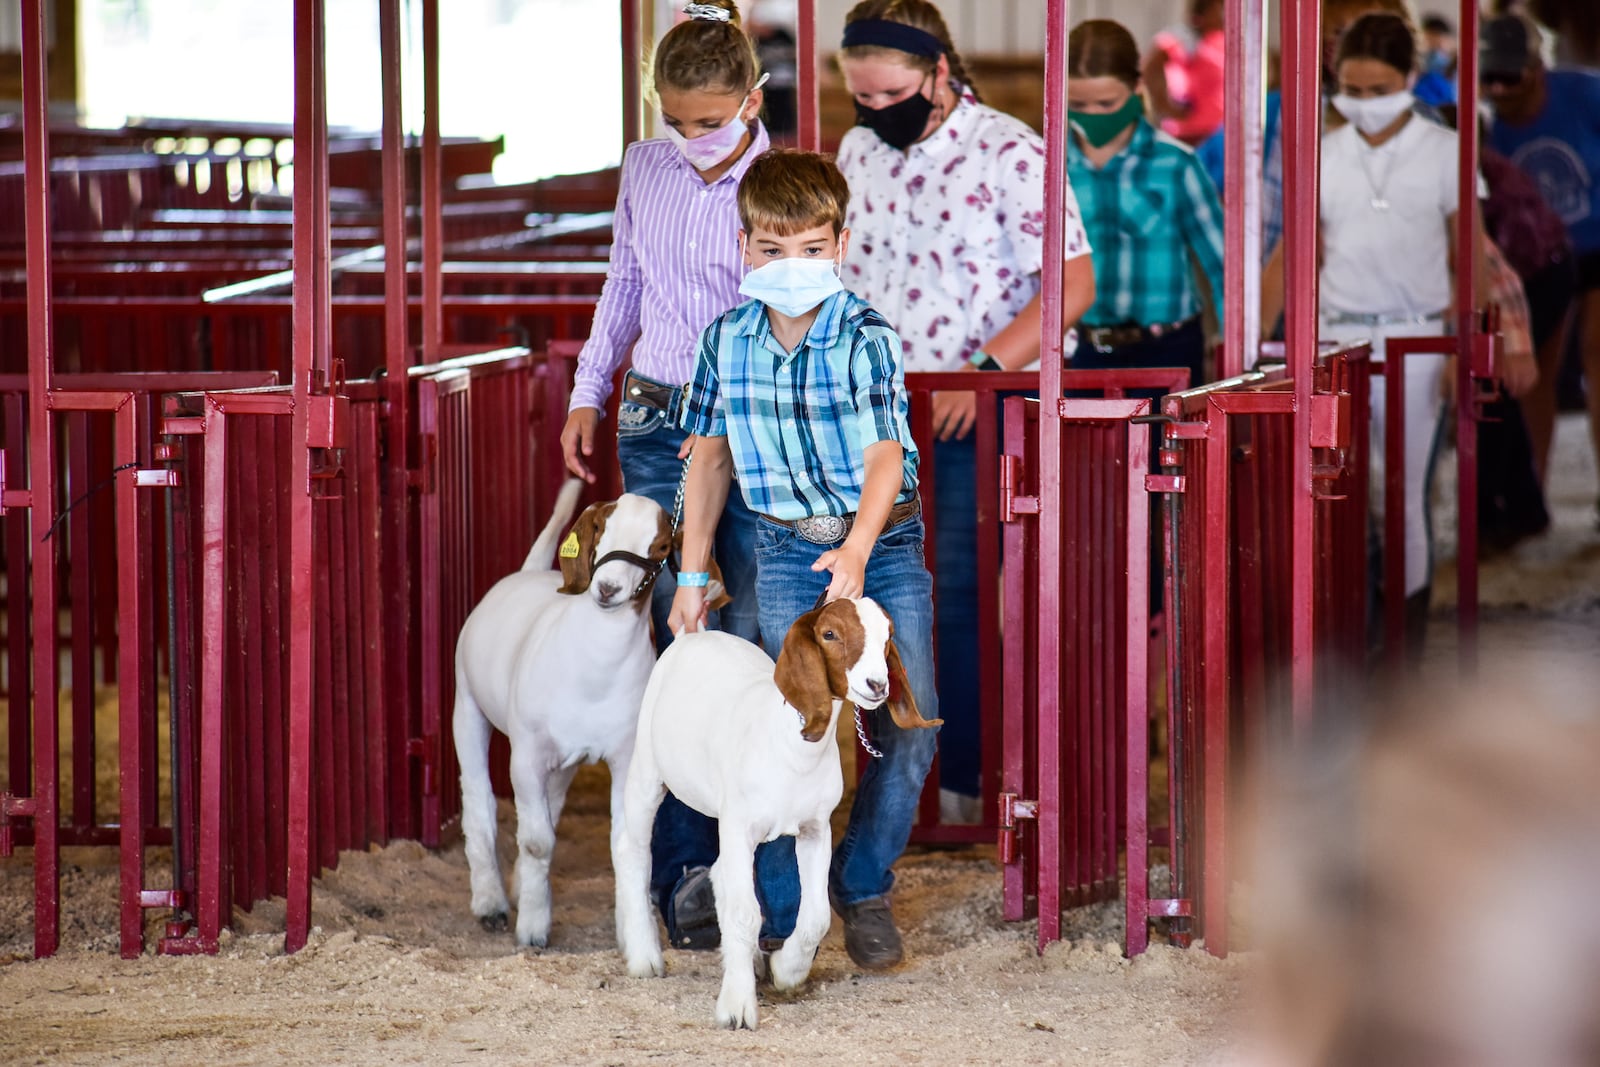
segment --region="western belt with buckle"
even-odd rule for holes
[[[844,516],[822,515],[790,520],[763,514],[763,518],[777,524],[794,530],[800,538],[815,545],[832,545],[846,538],[852,529],[855,519],[855,513]],[[889,514],[885,529],[891,528],[919,514],[921,510],[920,497],[914,497],[909,501],[896,504]]]
[[[1132,323],[1100,327],[1088,326],[1079,327],[1090,344],[1102,351],[1135,344],[1169,335],[1194,323],[1199,316],[1193,316],[1180,322],[1144,326]]]
[[[643,377],[630,370],[624,377],[623,388],[623,400],[664,411],[670,416],[675,415],[675,401],[680,389]]]

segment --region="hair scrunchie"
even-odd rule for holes
[[[689,3],[681,10],[693,20],[705,20],[726,23],[731,21],[731,12],[727,9],[718,5],[701,3]]]

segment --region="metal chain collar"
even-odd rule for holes
[[[869,742],[861,716],[861,709],[853,704],[856,730],[859,741],[868,754],[874,758],[882,758],[883,754]]]

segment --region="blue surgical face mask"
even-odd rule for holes
[[[742,295],[760,301],[788,317],[798,317],[818,306],[829,297],[844,289],[837,260],[783,258],[765,264],[746,275],[738,289]]]

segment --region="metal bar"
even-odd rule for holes
[[[1317,353],[1318,301],[1317,229],[1320,203],[1321,5],[1282,0],[1283,150],[1285,154],[1285,223],[1286,353],[1295,402],[1293,439],[1291,600],[1294,608],[1291,624],[1291,710],[1297,733],[1308,729],[1315,695],[1313,682],[1315,562],[1311,430],[1311,399]],[[1226,497],[1217,497],[1216,506],[1223,507]],[[1227,586],[1208,586],[1219,591]]]
[[[1217,377],[1234,377],[1256,362],[1262,327],[1260,320],[1261,230],[1265,24],[1264,0],[1227,0],[1226,22],[1225,99],[1238,104],[1237,110],[1230,110],[1225,125],[1225,297],[1223,305],[1229,311],[1222,325],[1224,341]]]
[[[397,736],[403,739],[413,692],[411,642],[411,545],[408,527],[410,504],[409,473],[412,463],[407,298],[407,272],[403,254],[385,258],[385,361],[386,365],[382,518],[382,689],[394,698]],[[383,86],[383,181],[386,247],[400,249],[406,246],[406,201],[404,148],[400,0],[380,0],[380,34]],[[391,825],[388,789],[374,788],[370,798],[374,835],[378,841],[387,841]],[[368,740],[374,742],[373,781],[383,782],[387,731],[380,730]],[[637,0],[623,0],[624,16]],[[624,75],[631,69],[625,56]]]
[[[31,559],[28,512],[21,508],[12,508],[3,516],[7,589],[6,606],[6,690],[9,746],[7,783],[14,796],[30,796],[32,791],[32,761],[31,706],[26,696],[30,691],[31,666],[29,656],[29,572]],[[3,398],[5,465],[11,471],[27,469],[28,446],[26,380],[19,392],[10,392]]]
[[[820,92],[817,57],[817,34],[815,0],[799,0],[796,7],[797,61],[797,129],[798,147],[803,150],[821,151]]]
[[[1061,717],[1061,456],[1062,426],[1058,416],[1041,420],[1039,440],[1039,603],[1038,644],[1040,745],[1039,790],[1040,799],[1038,948],[1060,939],[1061,847],[1058,831],[1061,768],[1056,733]],[[1048,0],[1045,69],[1046,215],[1042,288],[1041,397],[1060,397],[1063,350],[1063,266],[1067,138],[1065,97],[1070,0]]]
[[[643,119],[641,73],[641,63],[644,52],[642,25],[641,0],[620,0],[622,109],[622,150],[643,137]],[[386,4],[395,0],[384,0]]]
[[[437,360],[443,340],[442,269],[444,255],[443,206],[443,163],[440,136],[440,24],[439,0],[420,0],[422,14],[423,80],[424,119],[421,160],[422,240],[422,351],[424,363]]]
[[[69,511],[63,531],[67,538],[72,697],[71,735],[72,749],[72,826],[81,829],[96,825],[96,795],[95,766],[96,748],[94,651],[92,577],[95,568],[91,541],[92,507],[80,506]],[[88,412],[73,412],[66,417],[68,466],[66,492],[68,500],[84,499],[91,489],[90,417]]]
[[[1025,617],[1029,603],[1026,560],[1027,523],[1033,520],[1020,516],[1004,525],[1002,533],[1004,557],[1002,605],[1004,632],[1014,638],[1002,642],[1002,699],[999,792],[1015,796],[1026,796],[1026,640],[1028,628]],[[1009,397],[1003,402],[1005,454],[1002,462],[1008,498],[1021,490],[1022,467],[1028,460],[1027,401],[1020,397]],[[1002,915],[1009,922],[1026,918],[1026,889],[1022,862],[1002,864]],[[999,851],[1004,854],[1021,829],[999,831]]]
[[[1475,672],[1478,659],[1478,450],[1477,409],[1475,401],[1476,338],[1482,331],[1477,299],[1478,263],[1478,126],[1474,120],[1457,123],[1459,142],[1459,208],[1457,214],[1455,270],[1457,322],[1456,335],[1460,340],[1456,365],[1456,412],[1458,497],[1457,566],[1458,664],[1463,672]],[[1476,0],[1461,0],[1457,39],[1460,43],[1458,66],[1458,113],[1469,117],[1478,115],[1478,43],[1480,11]],[[1589,382],[1589,389],[1600,388],[1600,384]]]
[[[25,240],[28,276],[41,282],[27,287],[27,326],[29,373],[29,410],[33,620],[33,804],[35,896],[35,957],[53,956],[59,944],[58,750],[59,732],[57,706],[59,683],[56,633],[59,593],[56,577],[57,544],[46,538],[55,517],[56,497],[55,469],[56,429],[47,404],[54,374],[51,286],[43,282],[51,277],[47,38],[44,0],[21,0],[22,72],[26,217]]]
[[[150,632],[144,624],[143,600],[150,581],[145,553],[141,492],[130,472],[117,476],[116,501],[118,557],[117,586],[119,650],[120,872],[120,946],[123,959],[138,958],[143,948],[142,882],[145,822],[143,778],[155,761],[155,749],[147,744],[147,726],[154,721],[155,709],[149,686],[154,663]],[[144,427],[140,406],[130,400],[115,417],[116,465],[135,464],[140,460],[140,437]]]
[[[294,256],[297,279],[312,285],[296,285],[294,296],[293,395],[290,495],[290,635],[288,697],[289,722],[286,952],[298,951],[308,939],[315,858],[312,851],[311,798],[315,737],[313,727],[313,583],[315,568],[312,503],[310,495],[309,398],[323,386],[328,365],[328,321],[331,298],[326,282],[329,247],[323,0],[295,0],[295,135],[297,178],[294,191]],[[424,2],[425,27],[429,10],[437,19],[437,5]]]
[[[200,702],[197,877],[199,899],[197,903],[198,937],[202,951],[214,952],[230,909],[225,878],[225,800],[226,760],[224,666],[227,647],[227,451],[228,421],[208,395],[204,442],[204,506],[202,511],[200,624],[201,672]]]
[[[1124,717],[1126,861],[1125,918],[1125,953],[1131,957],[1143,952],[1148,945],[1149,871],[1148,793],[1149,789],[1149,592],[1150,510],[1145,479],[1150,467],[1149,435],[1141,424],[1130,424],[1126,444],[1126,591],[1122,599],[1126,605],[1124,683],[1126,698]]]
[[[1204,833],[1200,895],[1202,926],[1208,952],[1225,957],[1228,949],[1228,873],[1226,831],[1227,822],[1229,725],[1231,702],[1229,679],[1231,552],[1228,517],[1230,441],[1228,417],[1216,411],[1211,420],[1211,432],[1204,443],[1206,495],[1210,506],[1204,518],[1206,534],[1202,552],[1205,590],[1209,593],[1205,624],[1203,680],[1205,707],[1202,735]]]
[[[1384,525],[1383,546],[1384,578],[1385,648],[1388,664],[1397,669],[1404,665],[1407,636],[1405,626],[1406,572],[1406,511],[1405,488],[1407,453],[1405,445],[1406,415],[1404,395],[1408,353],[1404,349],[1387,347],[1383,364],[1385,408],[1384,474]]]

